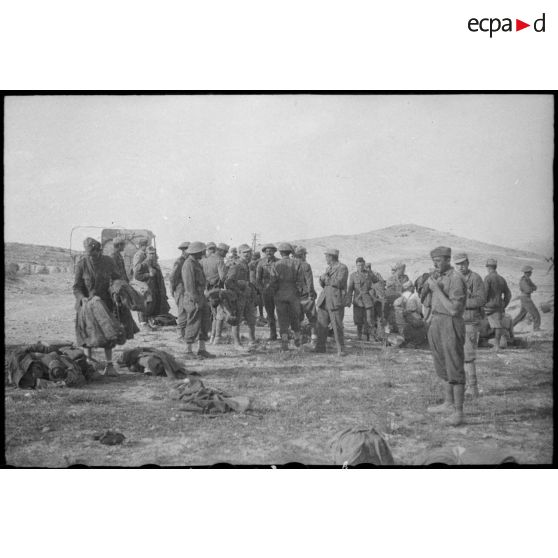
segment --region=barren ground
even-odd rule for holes
[[[280,353],[278,345],[265,346],[266,328],[257,328],[260,347],[253,355],[237,355],[228,344],[209,349],[220,357],[211,361],[190,363],[186,366],[202,374],[205,385],[252,398],[254,408],[246,414],[234,413],[212,417],[195,415],[180,411],[180,404],[169,397],[170,381],[123,370],[118,378],[106,378],[80,389],[20,390],[5,386],[6,460],[9,465],[62,467],[80,463],[92,466],[138,466],[150,463],[165,466],[204,465],[223,462],[239,464],[281,464],[293,461],[308,464],[331,464],[330,438],[338,431],[351,426],[375,426],[385,434],[397,464],[411,464],[424,450],[447,445],[489,445],[510,449],[521,464],[552,463],[553,416],[553,313],[543,315],[542,333],[530,333],[531,325],[518,326],[517,333],[528,341],[529,348],[506,350],[496,355],[487,350],[479,349],[478,372],[483,395],[477,402],[466,404],[467,424],[458,428],[443,427],[439,419],[426,414],[426,407],[440,399],[441,391],[434,374],[429,351],[383,348],[379,343],[357,343],[350,309],[346,318],[349,356],[341,360],[332,354],[315,356],[304,349]],[[72,278],[69,274],[24,276],[5,285],[5,339],[8,351],[18,344],[74,340]],[[153,346],[167,350],[180,359],[186,349],[176,341],[175,328],[165,328],[158,331],[140,334],[126,346]],[[106,446],[93,439],[93,433],[113,428],[125,434],[126,440],[121,446]]]

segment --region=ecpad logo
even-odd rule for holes
[[[468,29],[472,32],[488,32],[490,39],[495,32],[513,32],[512,18],[484,18],[480,19],[472,18],[468,22]],[[545,13],[543,13],[541,17],[533,22],[533,28],[535,32],[545,32]],[[520,31],[528,27],[532,25],[519,19],[515,19],[515,32]]]

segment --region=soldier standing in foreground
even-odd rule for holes
[[[197,356],[201,358],[214,358],[214,355],[207,352],[205,346],[210,328],[210,309],[205,295],[206,279],[200,262],[206,247],[203,242],[192,242],[187,250],[188,257],[182,268],[182,279],[184,287],[183,306],[186,317],[185,339],[187,348],[186,358],[194,358],[192,347],[193,343],[198,339],[198,347]]]
[[[464,253],[460,253],[454,257],[454,261],[457,271],[464,277],[467,289],[464,315],[465,329],[464,362],[467,384],[467,389],[473,398],[477,398],[479,394],[476,370],[476,356],[479,338],[479,326],[482,319],[482,309],[486,301],[486,295],[483,281],[480,275],[470,270],[469,265],[468,255]]]
[[[179,340],[183,340],[185,332],[186,323],[187,319],[186,314],[183,308],[183,298],[184,290],[182,278],[182,267],[188,256],[186,251],[190,243],[188,242],[182,242],[178,247],[181,252],[181,256],[175,261],[169,278],[171,293],[177,306],[177,311],[178,315],[177,320],[177,328]]]
[[[235,314],[238,320],[237,324],[232,326],[233,341],[235,349],[239,350],[243,350],[240,339],[240,325],[244,319],[247,322],[249,329],[250,348],[254,348],[256,344],[255,333],[255,324],[256,320],[255,309],[255,287],[250,282],[250,271],[248,265],[251,259],[251,248],[245,244],[241,244],[238,249],[241,256],[237,263],[233,265],[228,269],[225,287],[235,292],[236,296],[236,310]]]
[[[485,311],[490,327],[494,328],[495,334],[495,340],[494,351],[497,352],[500,348],[500,341],[502,337],[503,331],[502,321],[505,310],[511,299],[511,292],[505,279],[496,272],[497,262],[494,258],[489,258],[486,263],[488,274],[484,280],[486,295],[486,300]]]
[[[540,314],[532,300],[531,297],[532,292],[536,291],[537,287],[531,279],[533,268],[529,265],[522,267],[522,271],[524,274],[519,281],[521,308],[519,313],[513,320],[513,328],[529,314],[533,317],[534,323],[533,331],[540,331],[541,319]]]
[[[295,250],[295,259],[299,262],[302,273],[302,282],[297,286],[301,309],[300,316],[301,322],[305,315],[311,327],[311,345],[315,346],[317,339],[317,332],[316,328],[317,316],[316,307],[315,303],[317,296],[314,286],[312,269],[309,263],[306,261],[307,251],[303,246],[298,246]]]
[[[290,257],[292,250],[292,246],[288,243],[279,243],[278,248],[282,258],[274,264],[271,273],[271,278],[275,293],[274,298],[278,317],[281,340],[281,350],[288,350],[289,336],[289,325],[294,334],[295,347],[300,347],[300,303],[298,297],[297,287],[303,280],[303,276],[300,264],[297,260]]]
[[[338,356],[346,356],[344,349],[344,340],[343,323],[348,274],[348,270],[345,265],[339,262],[339,250],[330,248],[325,251],[327,265],[326,272],[318,279],[323,289],[317,300],[317,322],[318,338],[316,347],[314,351],[318,353],[325,353],[328,327],[331,323],[333,328]]]
[[[464,355],[465,331],[465,324],[463,319],[466,297],[466,286],[464,278],[450,266],[451,249],[447,247],[439,247],[431,251],[431,255],[436,271],[428,278],[422,290],[428,290],[432,294],[430,303],[432,314],[428,335],[428,339],[433,358],[436,373],[444,382],[445,399],[443,404],[428,408],[428,412],[435,413],[453,412],[444,422],[449,425],[457,426],[463,423],[464,417],[463,410],[465,386]]]
[[[363,327],[367,325],[367,332],[373,331],[374,327],[374,302],[371,295],[373,287],[374,278],[372,274],[365,270],[365,259],[359,256],[356,260],[357,270],[350,275],[348,289],[346,297],[346,307],[353,305],[353,320],[357,328],[357,339],[362,341]]]
[[[259,262],[256,271],[256,285],[262,296],[267,315],[270,332],[269,341],[273,341],[277,340],[274,292],[271,279],[271,275],[274,264],[278,261],[274,254],[278,249],[272,244],[265,244],[262,249],[264,256]]]

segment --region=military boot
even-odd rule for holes
[[[271,341],[276,341],[277,339],[277,335],[276,324],[274,323],[270,323],[270,335],[268,340]]]
[[[297,348],[301,346],[301,334],[299,330],[298,332],[294,332],[294,343]]]
[[[289,347],[289,341],[288,334],[281,334],[281,350],[283,351],[287,351]]]
[[[217,345],[223,343],[222,332],[224,325],[224,320],[218,318],[215,322],[215,332],[213,337],[212,344],[213,344]]]
[[[444,423],[449,426],[459,426],[464,423],[464,414],[463,410],[465,387],[463,384],[456,384],[452,386],[453,390],[455,404],[455,408],[453,413],[448,417],[444,419]]]
[[[454,395],[453,386],[447,381],[444,386],[444,403],[435,406],[431,406],[427,408],[427,412],[432,413],[448,413],[454,411]]]
[[[186,353],[183,357],[187,360],[196,360],[197,358],[193,351],[193,343],[187,341],[186,346]]]
[[[479,393],[477,381],[476,369],[476,365],[474,361],[470,362],[466,362],[464,366],[467,380],[467,386],[466,395],[470,395],[474,399],[479,398]]]
[[[238,326],[231,326],[231,330],[232,334],[234,348],[239,351],[244,351],[244,348],[241,343],[240,338],[240,326],[236,325]]]
[[[357,325],[357,340],[362,340],[362,332],[363,328],[362,325]]]
[[[198,341],[198,347],[197,356],[200,358],[207,359],[216,358],[215,355],[210,353],[206,350],[205,341],[199,340]]]

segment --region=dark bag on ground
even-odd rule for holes
[[[334,463],[338,465],[345,465],[354,466],[360,464],[383,465],[394,465],[393,457],[389,446],[382,436],[373,428],[350,428],[336,434],[331,443],[333,453]]]

